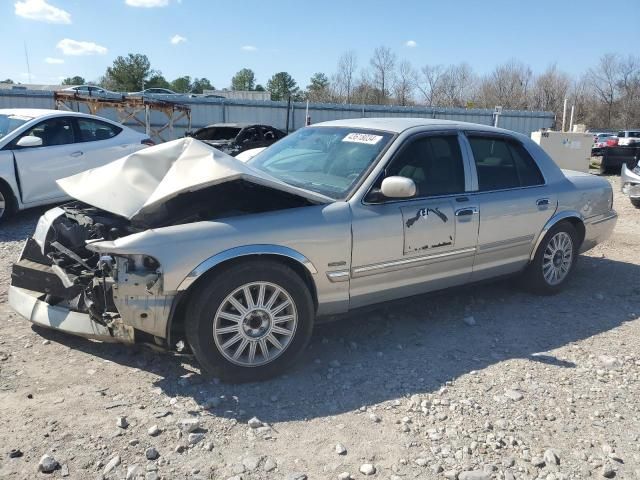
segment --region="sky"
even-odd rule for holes
[[[218,88],[229,87],[232,75],[243,67],[254,69],[258,83],[265,84],[272,74],[287,70],[304,88],[314,72],[334,73],[339,55],[350,49],[357,54],[359,69],[367,67],[374,48],[385,45],[417,67],[427,64],[469,63],[476,73],[482,74],[511,59],[520,60],[539,73],[554,63],[566,73],[578,75],[597,63],[599,57],[608,52],[624,55],[640,53],[640,0],[618,0],[612,10],[600,0],[549,1],[495,0],[399,0],[324,0],[312,2],[303,0],[235,1],[198,0],[0,0],[4,49],[0,66],[0,80],[10,78],[17,82],[28,83],[25,47],[28,53],[32,83],[54,84],[69,76],[78,75],[95,82],[119,54],[142,53],[148,56],[154,69],[160,70],[168,80],[184,75],[207,78]]]

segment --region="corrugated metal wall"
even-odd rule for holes
[[[209,124],[223,122],[258,123],[267,124],[286,130],[287,102],[257,101],[222,99],[190,98],[181,103],[190,105],[192,113],[192,130]],[[494,125],[494,111],[486,109],[458,109],[369,105],[315,104],[310,104],[309,113],[312,123],[338,119],[369,117],[416,117],[455,120],[488,125]],[[498,126],[528,135],[533,131],[552,127],[554,122],[554,114],[550,112],[520,111],[504,110],[500,116]],[[52,92],[0,90],[0,108],[55,108]],[[290,131],[303,127],[305,123],[305,103],[293,103],[290,112]],[[181,137],[188,126],[185,118],[174,125],[174,137]],[[166,124],[166,117],[158,112],[152,112],[151,123],[155,126]],[[100,114],[105,117],[116,120],[115,111],[104,110]],[[86,106],[81,104],[75,106],[80,111],[87,111]],[[139,130],[139,126],[132,122],[125,123]],[[143,120],[143,113],[138,117]]]

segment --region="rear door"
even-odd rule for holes
[[[479,280],[503,274],[513,273],[523,268],[528,263],[535,239],[556,210],[557,204],[557,196],[547,184],[534,159],[520,142],[511,136],[480,133],[468,133],[466,137],[475,167],[476,178],[474,180],[476,192],[470,195],[480,206],[480,222],[476,257],[474,262],[472,280]]]
[[[99,120],[90,118],[76,117],[76,128],[79,146],[84,161],[82,170],[93,168],[100,166],[144,148],[137,136],[129,135],[129,131],[119,126]]]

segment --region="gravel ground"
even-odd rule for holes
[[[523,293],[506,281],[400,301],[316,329],[312,344],[293,372],[269,382],[232,386],[204,380],[193,359],[122,346],[102,344],[32,327],[12,312],[5,302],[10,266],[42,211],[26,212],[0,228],[0,477],[15,479],[49,478],[244,479],[423,479],[529,479],[640,478],[640,285],[640,215],[618,191],[618,177],[607,177],[614,185],[620,218],[613,238],[581,257],[573,280],[563,294],[542,298]],[[39,469],[54,469],[50,474],[38,473]]]

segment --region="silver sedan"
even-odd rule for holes
[[[276,375],[291,365],[307,344],[315,323],[367,305],[506,275],[520,275],[530,290],[542,294],[557,294],[570,279],[577,256],[610,236],[616,222],[611,184],[597,176],[561,170],[540,147],[523,135],[487,126],[437,120],[389,118],[334,121],[300,129],[244,163],[189,137],[147,149],[105,166],[59,181],[60,187],[77,201],[46,212],[13,270],[10,304],[33,323],[107,341],[153,343],[156,347],[192,349],[204,370],[229,381],[252,381]]]

